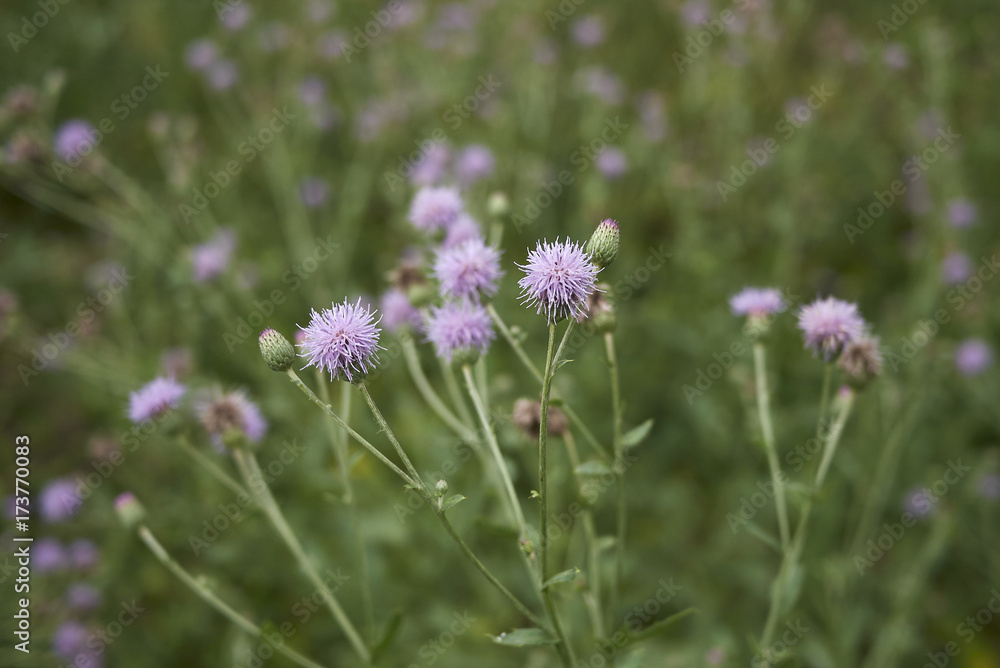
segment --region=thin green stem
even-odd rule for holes
[[[583,511],[584,538],[588,556],[588,569],[587,586],[590,594],[584,596],[589,610],[596,637],[605,638],[605,628],[601,586],[599,552],[596,529],[592,511],[586,507]],[[581,462],[572,432],[568,428],[563,435],[563,439],[578,488],[583,490],[583,480],[578,471]]]
[[[381,431],[384,431],[409,472],[412,478],[429,497],[430,493],[420,476],[399,442],[396,438],[394,433],[381,413],[370,394],[364,380],[355,383],[367,403],[373,416],[378,424]]]
[[[320,576],[308,557],[272,495],[265,478],[254,455],[238,447],[232,451],[247,484],[256,496],[258,503],[268,517],[279,536],[292,553],[308,579],[316,588],[355,651],[366,665],[371,664],[371,653],[345,612],[333,592]]]
[[[440,365],[444,381],[449,394],[461,419],[462,423],[468,426],[474,424],[464,400],[458,383],[455,376],[454,371],[450,364],[442,358],[439,358]]]
[[[331,421],[325,421],[337,461],[343,492],[343,499],[348,511],[359,569],[361,582],[362,603],[366,634],[369,639],[374,638],[374,615],[368,559],[360,524],[360,519],[350,473],[350,462],[347,432]],[[351,398],[352,394],[347,384],[342,384],[340,414],[346,422],[350,418]],[[317,369],[317,382],[320,397],[324,403],[330,404],[328,382]]]
[[[199,465],[207,472],[216,479],[239,496],[252,497],[246,489],[224,471],[217,464],[191,444],[185,436],[178,437],[178,443],[183,450]]]
[[[412,337],[407,336],[402,339],[402,347],[405,360],[411,376],[418,390],[428,405],[441,419],[444,423],[466,442],[478,446],[478,438],[476,433],[472,430],[450,411],[431,386],[421,366],[418,354]]]
[[[482,430],[494,461],[495,467],[499,473],[509,506],[518,527],[521,538],[527,537],[527,525],[523,512],[494,432],[490,423],[486,408],[476,386],[470,365],[466,364],[462,366],[462,371],[470,397],[480,421]]]
[[[193,592],[212,607],[229,619],[232,623],[251,636],[262,637],[262,629],[245,617],[240,614],[217,596],[202,582],[190,574],[170,556],[148,528],[141,524],[137,531],[140,538],[163,565],[169,570]],[[306,668],[323,668],[323,666],[312,661],[287,647],[285,643],[274,645],[275,650],[297,664]]]
[[[620,377],[613,332],[607,332],[604,337],[607,361],[609,369],[612,399],[613,441],[614,462],[616,466],[616,521],[617,529],[614,585],[611,590],[609,612],[613,616],[616,609],[622,583],[624,579],[625,544],[627,526],[627,509],[625,493],[625,465],[623,435],[623,410],[620,385]]]
[[[376,448],[348,425],[328,404],[324,402],[303,383],[294,370],[288,369],[286,373],[294,384],[314,403],[320,407],[327,415],[335,420],[351,437],[402,478],[405,483],[413,488],[417,488],[417,482],[408,475]]]
[[[783,552],[788,550],[790,541],[789,522],[784,489],[784,479],[777,454],[774,432],[771,418],[769,389],[767,380],[766,357],[766,351],[763,343],[757,342],[754,345],[754,357],[756,380],[757,405],[763,440],[773,485],[782,548]]]

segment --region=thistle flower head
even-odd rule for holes
[[[435,347],[437,356],[449,361],[471,362],[479,355],[485,353],[495,336],[489,314],[483,306],[472,302],[447,302],[439,307],[432,307],[426,323],[427,338]]]
[[[512,411],[511,422],[530,439],[537,440],[539,436],[541,421],[541,409],[540,400],[523,398],[515,401]],[[567,432],[568,422],[564,414],[558,407],[550,406],[548,414],[547,429],[548,435],[561,436]]]
[[[761,317],[781,312],[788,308],[780,290],[773,288],[765,288],[747,287],[730,298],[729,304],[734,315],[740,316]]]
[[[955,364],[960,373],[966,376],[973,376],[983,373],[993,362],[993,352],[989,345],[981,339],[973,338],[965,341],[960,344],[955,353]]]
[[[172,378],[158,377],[138,390],[130,394],[128,416],[135,423],[140,423],[154,418],[178,406],[187,389]]]
[[[67,519],[76,514],[82,504],[82,500],[77,494],[77,487],[73,480],[66,478],[60,478],[52,481],[42,488],[39,498],[39,507],[42,518],[47,522],[59,522]]]
[[[194,280],[198,282],[205,282],[215,278],[223,273],[228,267],[236,247],[236,236],[233,230],[226,228],[219,230],[208,242],[195,246],[191,252],[193,274]]]
[[[465,213],[461,213],[447,229],[444,239],[442,243],[442,248],[448,249],[459,245],[466,241],[473,239],[482,239],[482,232],[479,223],[473,218]]]
[[[286,371],[292,366],[295,356],[294,346],[282,335],[270,327],[261,332],[258,341],[260,350],[263,358],[268,367],[275,371]]]
[[[549,323],[553,324],[566,317],[577,316],[584,310],[587,298],[595,289],[598,268],[577,243],[567,240],[561,243],[558,239],[554,242],[539,241],[535,250],[529,252],[525,265],[517,265],[527,274],[518,281],[522,291],[522,303],[535,307],[538,314],[544,313]]]
[[[454,170],[457,177],[463,184],[470,185],[483,178],[493,174],[495,163],[494,157],[489,148],[483,145],[474,144],[463,148],[457,155],[455,159]]]
[[[409,219],[414,226],[421,230],[430,232],[450,226],[463,210],[463,203],[457,189],[443,188],[423,188],[417,192],[411,204]]]
[[[798,315],[799,321],[798,325],[804,334],[806,347],[813,349],[816,354],[822,353],[825,360],[829,361],[841,352],[846,344],[861,337],[864,332],[865,322],[858,312],[857,305],[830,297],[825,299],[817,300],[803,308]]]
[[[620,242],[620,233],[617,221],[610,219],[604,219],[597,227],[585,246],[585,251],[600,268],[606,267],[614,261],[618,254]]]
[[[353,305],[346,300],[341,304],[333,304],[331,308],[320,311],[312,311],[309,325],[303,329],[304,333],[300,356],[306,358],[308,366],[314,366],[328,372],[331,378],[345,378],[350,382],[365,375],[373,369],[378,360],[377,355],[380,329],[376,325],[378,321],[370,307],[362,305],[361,298]]]
[[[879,348],[879,338],[868,335],[862,335],[861,337],[846,344],[837,364],[847,377],[848,383],[859,389],[877,376],[881,374],[883,367],[883,360]]]
[[[72,119],[60,125],[55,134],[53,142],[54,151],[64,161],[73,163],[90,154],[95,147],[99,133],[90,123],[81,119]]]
[[[406,293],[397,288],[390,288],[382,297],[380,303],[380,309],[383,315],[383,323],[388,330],[396,331],[405,326],[419,326],[421,322],[421,317],[418,309],[413,306]]]
[[[267,430],[267,422],[257,405],[249,399],[243,389],[225,393],[214,389],[210,394],[197,402],[195,408],[198,418],[211,437],[214,445],[218,448],[222,447],[224,438],[228,432],[240,432],[252,443],[259,442]]]
[[[482,295],[490,297],[497,293],[499,279],[503,274],[500,268],[500,252],[477,238],[468,240],[452,248],[442,249],[438,252],[433,268],[434,277],[439,281],[441,296],[446,297],[472,299]]]

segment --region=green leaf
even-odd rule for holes
[[[493,641],[498,644],[515,647],[521,647],[551,644],[555,644],[559,641],[540,628],[520,628],[507,633],[503,633],[498,636],[490,636]]]
[[[626,656],[622,661],[617,663],[618,668],[642,668],[645,651],[645,648],[640,648]]]
[[[564,405],[565,403],[563,399],[559,397],[550,397],[550,406],[560,407]]]
[[[373,664],[384,655],[389,648],[397,633],[402,623],[404,616],[404,608],[397,608],[392,610],[381,638],[371,649]]]
[[[642,442],[648,435],[653,425],[653,420],[649,419],[638,426],[632,429],[623,436],[623,444],[626,448],[635,446]]]
[[[583,463],[576,467],[576,473],[583,476],[599,476],[611,473],[613,473],[610,467],[603,462],[596,460],[592,460]]]
[[[547,580],[542,586],[542,590],[546,590],[552,585],[572,581],[580,571],[578,568],[571,568],[556,575]]]
[[[448,510],[467,498],[460,494],[456,494],[443,501],[442,510]]]
[[[615,547],[617,543],[617,537],[613,535],[608,535],[597,538],[596,545],[598,552],[603,552],[611,549]]]
[[[678,622],[691,615],[701,611],[695,607],[690,607],[662,620],[656,622],[638,632],[634,633],[627,630],[625,631],[633,642],[647,639],[663,633]]]

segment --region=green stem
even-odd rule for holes
[[[518,526],[520,537],[524,539],[527,535],[527,524],[518,498],[498,444],[495,434],[491,426],[487,412],[476,386],[470,366],[466,364],[461,368],[467,386],[468,392],[478,416],[489,448],[494,459],[495,466],[500,476],[510,509]]]
[[[160,562],[188,587],[192,591],[243,631],[255,637],[261,637],[263,632],[256,624],[240,614],[214,594],[205,584],[190,574],[172,558],[146,526],[140,525],[138,529],[138,535]],[[297,664],[306,668],[324,668],[319,664],[313,662],[287,647],[285,642],[274,646],[275,650]]]
[[[621,585],[624,579],[625,541],[627,526],[627,510],[625,492],[625,465],[623,435],[623,410],[620,386],[620,377],[613,332],[607,332],[604,338],[612,392],[613,441],[614,463],[620,470],[616,470],[616,492],[617,530],[614,586],[611,591],[609,607],[609,614],[614,615],[620,593]]]
[[[391,443],[403,462],[407,470],[414,481],[424,492],[426,496],[430,497],[430,493],[417,471],[395,436],[394,433],[381,413],[369,392],[365,382],[361,379],[356,385],[367,403],[373,416],[380,427],[380,430],[385,432]]]
[[[588,570],[587,585],[590,595],[585,597],[590,614],[596,637],[604,638],[606,633],[602,605],[599,553],[596,530],[592,511],[586,507],[583,512],[584,539],[588,554]],[[569,460],[579,489],[583,489],[583,481],[577,470],[581,463],[572,433],[568,428],[563,436]]]
[[[239,448],[234,448],[234,456],[247,484],[256,496],[259,504],[271,522],[279,536],[290,550],[306,576],[319,592],[357,654],[367,666],[371,664],[371,656],[370,651],[349,619],[334,594],[320,576],[308,558],[296,536],[284,517],[271,493],[264,476],[254,455]]]
[[[363,614],[365,619],[366,633],[369,639],[374,638],[374,613],[368,560],[360,524],[359,514],[350,473],[350,460],[347,433],[331,421],[325,421],[336,458],[343,490],[343,500],[348,509],[349,518],[360,572]],[[342,387],[340,413],[345,421],[350,419],[351,395],[350,389],[345,383]],[[317,381],[320,397],[325,404],[330,404],[328,383],[317,369]]]
[[[193,446],[185,436],[179,436],[178,441],[181,448],[199,465],[212,476],[239,496],[244,497],[253,498],[246,489],[224,471],[219,466],[203,453]]]
[[[412,337],[407,336],[402,339],[403,354],[412,378],[418,390],[428,405],[441,419],[450,428],[461,438],[470,444],[478,445],[478,438],[473,430],[469,428],[451,412],[433,389],[422,369],[417,351]]]
[[[446,387],[457,410],[463,424],[467,426],[473,424],[473,421],[464,400],[453,370],[450,364],[442,358],[439,358],[440,366]]]
[[[773,486],[781,540],[782,550],[787,551],[790,543],[789,522],[785,496],[783,476],[776,450],[775,438],[771,418],[769,389],[767,380],[766,359],[766,351],[763,343],[757,342],[754,346],[754,358],[756,378],[757,404],[762,434]]]
[[[411,487],[417,488],[417,482],[408,475],[370,443],[348,425],[328,404],[324,402],[303,383],[294,370],[288,368],[287,373],[292,381],[310,400],[321,408],[327,415],[335,420],[351,437],[402,478],[405,483]]]

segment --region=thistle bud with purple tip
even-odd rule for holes
[[[604,219],[597,227],[585,246],[585,250],[591,257],[594,263],[601,268],[609,266],[616,258],[619,250],[620,240],[620,233],[617,221],[610,219]]]
[[[131,492],[126,492],[119,495],[114,501],[115,511],[119,519],[126,528],[130,529],[134,528],[144,521],[145,517],[145,510],[142,505]]]

